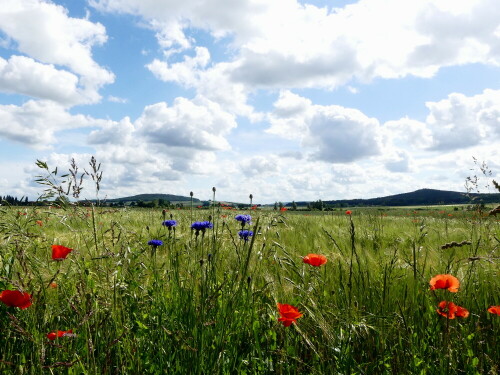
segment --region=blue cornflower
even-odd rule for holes
[[[250,223],[252,219],[253,218],[249,215],[245,215],[239,214],[240,215],[236,215],[235,218],[236,220],[241,222],[243,226],[246,223]]]
[[[175,220],[165,220],[167,221],[163,221],[162,225],[165,226],[170,229],[173,227],[177,226],[177,221]]]
[[[249,237],[253,236],[253,231],[247,230],[242,230],[238,232],[239,237],[245,241],[248,241],[249,239]]]
[[[154,247],[155,248],[159,246],[163,245],[163,241],[154,239],[149,241],[148,240],[148,245],[150,245]]]
[[[192,223],[191,228],[197,231],[197,232],[200,230],[204,231],[205,229],[209,229],[213,228],[213,224],[209,221],[204,221],[202,222],[196,222]]]

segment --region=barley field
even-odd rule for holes
[[[175,210],[92,207],[0,207],[0,300],[0,372],[7,374],[498,374],[500,361],[500,288],[500,221],[486,212],[437,207],[397,209],[383,208],[352,209],[323,212],[258,210],[235,210],[215,205],[207,209],[192,208]]]

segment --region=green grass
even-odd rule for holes
[[[242,228],[230,210],[171,210],[178,227],[170,233],[162,224],[162,210],[142,209],[73,208],[68,210],[37,208],[2,208],[0,219],[0,290],[20,288],[33,294],[33,305],[24,310],[0,304],[0,373],[19,374],[331,374],[498,374],[500,361],[499,343],[500,317],[486,312],[490,305],[500,305],[499,251],[500,225],[498,219],[463,210],[430,207],[425,209],[354,209],[351,217],[340,210],[325,213],[257,211],[239,212],[252,214],[255,235],[250,242],[241,241],[236,233]],[[446,272],[455,275],[461,282],[460,292],[429,291],[429,278]],[[440,300],[452,301],[470,310],[469,318],[449,320],[435,313]],[[305,315],[288,328],[278,322],[277,302],[294,305]],[[190,229],[191,220],[206,220],[213,214],[215,227],[196,237]],[[51,244],[59,244],[76,249],[63,262],[51,260]],[[326,265],[316,268],[303,263],[300,257],[316,252],[329,258]],[[72,329],[76,336],[49,341],[45,335],[51,331]],[[471,245],[441,249],[446,242],[469,240]],[[154,253],[147,243],[151,238],[165,241]]]

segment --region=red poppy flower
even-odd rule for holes
[[[347,215],[351,215],[352,213],[352,211],[350,210],[348,210],[344,213]]]
[[[286,207],[282,207],[281,206],[280,211],[287,211],[288,209]]]
[[[487,311],[490,313],[495,314],[500,316],[500,306],[492,306],[490,307],[489,307]]]
[[[459,280],[455,277],[451,275],[447,274],[439,274],[441,275],[437,275],[431,279],[429,283],[431,287],[430,286],[430,290],[441,289],[447,289],[451,292],[455,293],[458,292],[458,289],[460,285]]]
[[[65,259],[70,252],[74,250],[73,249],[65,247],[61,245],[52,245],[52,259],[55,260],[61,260]]]
[[[31,298],[32,296],[26,292],[22,292],[15,290],[5,290],[0,293],[0,299],[5,305],[13,307],[17,307],[23,309],[25,309],[32,305]]]
[[[287,327],[296,322],[297,319],[303,316],[303,314],[299,312],[297,308],[291,305],[287,304],[283,304],[277,303],[277,306],[281,317],[277,320],[281,322],[282,322],[285,327]]]
[[[303,262],[307,264],[309,264],[313,266],[318,267],[326,263],[327,263],[327,259],[324,255],[314,254],[309,254],[303,258]]]
[[[63,331],[59,330],[57,331],[53,331],[49,333],[46,335],[49,340],[54,340],[58,337],[72,336],[73,334],[72,330]]]
[[[36,223],[37,225],[42,226],[43,224],[43,222],[41,220],[37,220]]]
[[[449,319],[455,319],[455,317],[459,317],[466,318],[469,316],[469,311],[466,309],[451,302],[445,301],[441,301],[438,306],[437,313]]]

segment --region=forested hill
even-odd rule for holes
[[[421,189],[416,191],[383,197],[368,199],[335,200],[322,202],[329,205],[342,205],[355,206],[359,205],[372,206],[399,206],[422,205],[457,204],[464,204],[471,203],[471,198],[474,198],[474,201],[480,203],[496,203],[500,202],[500,194],[482,194],[472,193],[468,194],[459,192],[430,189]]]
[[[137,195],[126,197],[111,199],[107,199],[106,201],[111,203],[116,202],[135,202],[142,201],[147,202],[161,199],[165,201],[174,202],[179,202],[190,201],[191,199],[190,197],[174,195],[170,194],[140,194]],[[201,202],[198,198],[193,198],[193,202]]]

